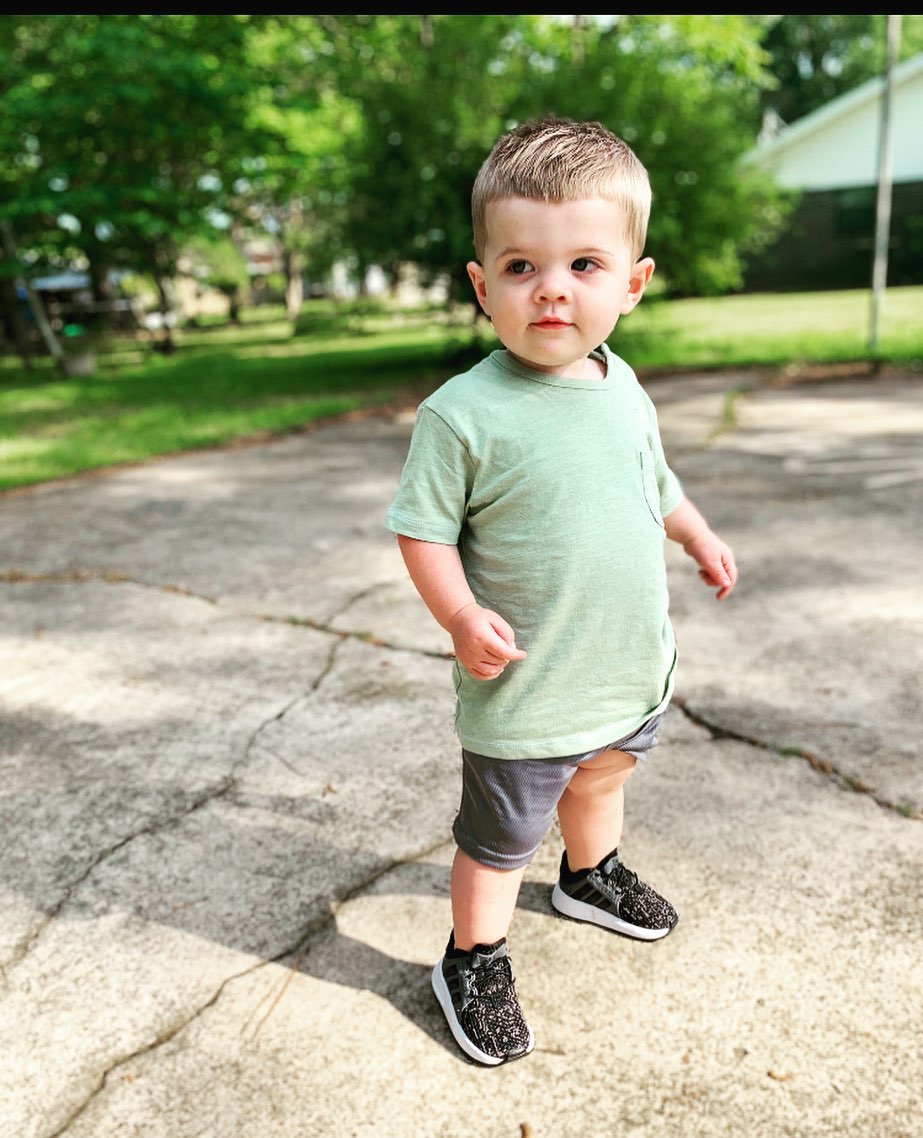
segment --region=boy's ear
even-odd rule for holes
[[[620,314],[624,315],[630,312],[640,301],[656,267],[652,258],[646,257],[636,262],[632,268],[629,283],[629,288],[620,309]]]
[[[486,314],[490,317],[486,286],[486,280],[483,268],[477,261],[472,261],[467,263],[466,268],[473,285],[479,303]]]

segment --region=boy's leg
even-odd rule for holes
[[[468,951],[478,944],[490,944],[506,937],[515,907],[525,867],[508,870],[498,870],[478,862],[458,848],[452,866],[451,889],[455,947]]]
[[[547,833],[562,792],[573,772],[572,764],[541,760],[505,760],[463,751],[463,781],[461,803],[452,831],[458,847],[453,864],[451,885],[454,928],[443,957],[433,970],[432,984],[453,1035],[464,1052],[481,1063],[494,1065],[529,1054],[534,1045],[533,1035],[520,1009],[506,939],[525,869]]]
[[[618,845],[621,839],[624,805],[624,786],[634,770],[637,762],[635,755],[617,750],[606,750],[578,767],[558,803],[558,817],[570,867],[574,870],[594,867]]]
[[[667,935],[675,925],[678,917],[673,907],[620,861],[617,848],[621,837],[624,803],[624,786],[636,766],[635,754],[609,749],[579,766],[558,804],[558,814],[565,846],[559,880],[552,893],[552,906],[564,915],[640,939],[655,940]]]
[[[534,1047],[534,1037],[520,1009],[506,937],[525,867],[501,871],[484,865],[458,848],[452,867],[452,904],[454,928],[444,955],[432,972],[432,986],[455,1040],[466,1054],[484,1065],[495,1065],[528,1055]]]

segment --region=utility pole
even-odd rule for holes
[[[892,95],[892,72],[899,53],[901,22],[901,15],[887,15],[887,50],[880,119],[879,152],[874,251],[869,348],[874,353],[878,349],[881,300],[886,287],[887,277],[892,192],[890,118]]]

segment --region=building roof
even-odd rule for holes
[[[30,283],[38,291],[70,291],[88,288],[90,284],[89,273],[72,270],[65,270],[54,274],[33,278]]]
[[[791,124],[783,127],[749,153],[747,161],[771,170],[782,185],[801,190],[818,190],[855,187],[874,184],[878,177],[881,102],[885,86],[884,76],[877,76]],[[891,138],[892,177],[895,182],[923,181],[923,131],[919,128],[923,117],[923,52],[895,65],[892,72]]]

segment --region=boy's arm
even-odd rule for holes
[[[481,607],[475,598],[466,579],[457,546],[423,541],[399,534],[398,543],[413,584],[436,621],[451,635],[457,659],[471,675],[480,680],[496,679],[510,661],[526,658],[526,652],[516,648],[514,631],[500,615]]]
[[[722,600],[731,593],[737,581],[738,571],[732,551],[710,528],[703,516],[688,498],[683,498],[679,505],[663,519],[667,536],[681,545],[686,553],[699,564],[699,575],[708,586],[717,588],[716,600]]]

